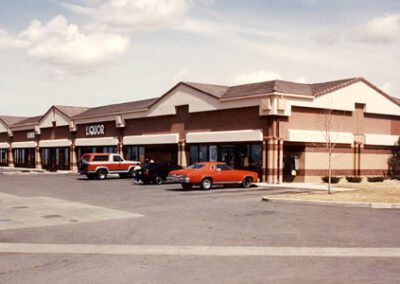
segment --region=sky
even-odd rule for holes
[[[43,114],[53,105],[85,106],[89,107],[137,100],[161,96],[180,81],[202,82],[223,85],[234,85],[278,79],[298,82],[313,83],[356,77],[365,78],[392,96],[400,97],[400,1],[396,0],[39,0],[0,0],[0,115],[30,116]]]

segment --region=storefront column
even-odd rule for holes
[[[120,156],[123,157],[123,142],[121,141],[119,141],[117,147],[117,151]]]
[[[187,167],[187,160],[186,149],[186,144],[184,140],[180,141],[179,140],[178,147],[178,166],[183,167]]]
[[[40,147],[38,146],[36,146],[35,151],[35,168],[38,169],[42,169],[41,158],[40,151]]]
[[[263,140],[262,145],[262,182],[266,182],[267,180],[267,141],[265,140]]]
[[[76,148],[74,144],[70,146],[70,169],[73,173],[77,173],[78,171],[77,161],[77,157]]]
[[[275,137],[268,137],[266,143],[266,149],[267,155],[266,160],[267,171],[266,169],[267,176],[266,181],[271,184],[275,184],[282,183],[283,179],[283,140],[279,138]],[[263,142],[263,147],[265,147],[264,144]]]
[[[283,182],[283,141],[284,140],[280,139],[278,141],[278,152],[277,150],[278,158],[278,162],[277,166],[278,172],[278,176],[277,183],[280,184]]]
[[[13,168],[14,168],[13,150],[10,146],[8,149],[7,160],[8,158],[8,167]]]

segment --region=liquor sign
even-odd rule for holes
[[[31,132],[27,132],[27,139],[34,139],[35,137],[35,132],[33,131]]]
[[[104,124],[99,124],[97,125],[90,125],[86,126],[86,136],[91,136],[104,135],[105,133],[105,128]]]

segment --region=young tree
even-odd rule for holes
[[[393,150],[393,155],[389,160],[388,162],[389,166],[389,171],[390,175],[392,178],[396,178],[400,180],[400,136],[396,144],[396,146]]]
[[[326,149],[328,156],[327,170],[328,184],[328,194],[331,194],[332,174],[332,163],[334,159],[333,154],[334,150],[337,145],[337,143],[339,136],[339,131],[343,125],[343,116],[347,114],[345,112],[335,111],[330,107],[322,110],[322,119],[319,121],[324,142],[323,143]]]

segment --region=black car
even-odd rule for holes
[[[153,183],[156,184],[161,184],[166,181],[167,176],[171,169],[170,165],[167,163],[146,163],[139,169],[135,171],[135,180],[138,181],[142,181],[144,185],[145,184]]]

